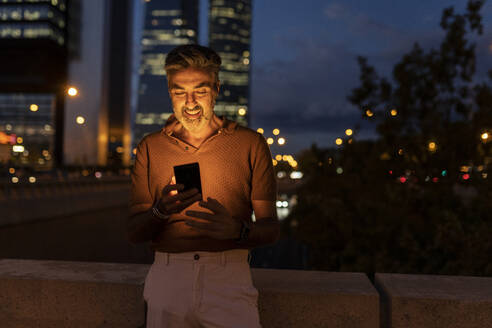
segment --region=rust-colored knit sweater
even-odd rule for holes
[[[252,211],[252,200],[261,200],[276,201],[276,181],[269,148],[263,136],[255,131],[238,125],[234,122],[214,117],[220,127],[217,133],[209,138],[197,148],[173,136],[173,132],[178,131],[182,126],[172,114],[163,129],[145,137],[138,145],[135,163],[132,173],[132,195],[130,205],[131,215],[149,210],[154,203],[161,197],[162,189],[170,182],[173,175],[173,166],[198,162],[200,167],[203,200],[209,197],[216,199],[227,208],[232,216],[240,218],[250,218]],[[196,203],[185,210],[191,210],[207,211]],[[154,249],[158,249],[159,237],[151,245]],[[194,231],[183,224],[182,229],[188,229],[191,237]]]

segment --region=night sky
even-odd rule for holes
[[[271,130],[276,126],[287,139],[285,149],[271,149],[275,152],[295,153],[310,146],[314,142],[323,147],[334,146],[334,139],[343,135],[345,130],[360,122],[362,127],[358,138],[371,138],[375,136],[372,125],[362,121],[360,112],[345,99],[353,88],[358,86],[359,69],[356,59],[359,55],[367,57],[380,75],[390,77],[394,64],[418,42],[424,49],[437,48],[444,34],[439,25],[443,8],[454,6],[457,13],[463,13],[466,6],[467,0],[418,0],[414,1],[392,0],[363,1],[351,0],[336,1],[310,0],[305,1],[291,0],[253,0],[251,93],[250,102],[251,128],[264,127],[267,136],[271,136]],[[477,77],[483,77],[492,64],[490,45],[492,41],[492,4],[489,0],[480,11],[483,17],[484,33],[477,41],[476,53],[478,58]],[[202,17],[206,14],[208,2],[201,0]],[[206,24],[203,18],[201,24],[202,33],[206,33]],[[206,40],[201,36],[201,43]]]

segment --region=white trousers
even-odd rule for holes
[[[147,328],[185,327],[260,327],[257,302],[258,298],[258,290],[252,285],[251,273],[248,261],[248,250],[237,249],[220,252],[201,252],[169,253],[155,252],[155,259],[146,277],[144,289],[144,298],[147,303]]]

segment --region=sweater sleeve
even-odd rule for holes
[[[131,188],[130,209],[130,216],[134,215],[138,213],[147,211],[153,205],[153,199],[149,188],[148,165],[149,158],[148,157],[148,148],[144,138],[137,147],[137,150],[135,162],[131,176],[132,184]]]
[[[277,195],[277,187],[274,169],[273,166],[272,159],[269,147],[265,139],[261,134],[257,134],[257,139],[255,144],[252,148],[252,177],[251,200],[259,200],[276,201]]]

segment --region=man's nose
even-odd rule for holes
[[[189,93],[187,93],[186,97],[186,101],[185,105],[190,106],[190,105],[194,105],[196,104],[195,99],[196,101],[195,96],[193,92]]]

